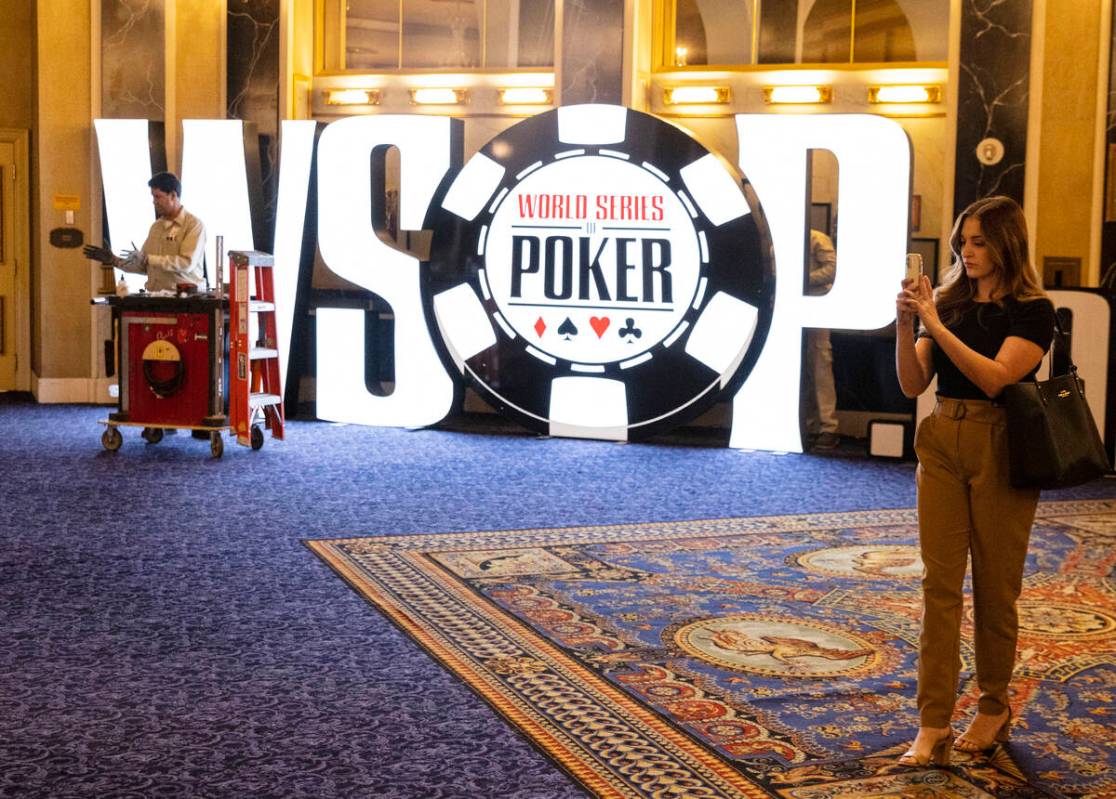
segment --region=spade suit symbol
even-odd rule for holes
[[[571,340],[573,336],[578,335],[578,329],[568,316],[560,326],[556,332],[566,340]]]

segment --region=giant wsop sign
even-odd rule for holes
[[[516,123],[464,160],[461,121],[425,116],[361,116],[326,125],[315,147],[314,123],[284,122],[275,254],[281,347],[288,348],[311,162],[317,158],[318,250],[328,269],[382,297],[395,311],[396,384],[390,396],[372,395],[364,385],[364,312],[338,308],[316,309],[317,410],[321,418],[354,423],[415,427],[435,423],[448,413],[463,385],[469,385],[493,407],[541,434],[620,440],[644,438],[691,419],[723,397],[733,401],[731,446],[800,451],[798,405],[803,328],[876,329],[891,322],[906,249],[910,172],[910,143],[896,122],[872,115],[738,115],[739,158],[732,165],[680,128],[652,116],[615,105],[566,106]],[[246,194],[239,198],[238,122],[184,123],[183,200],[230,249],[252,249]],[[812,149],[828,149],[838,158],[841,217],[837,279],[826,296],[804,296],[807,160]],[[141,131],[126,132],[120,122],[97,121],[111,240],[128,241],[145,232],[151,218],[114,210],[113,197],[130,196],[147,180],[135,159]],[[401,228],[433,232],[429,260],[423,261],[388,244],[373,226],[370,158],[390,146],[400,153]]]

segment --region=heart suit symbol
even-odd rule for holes
[[[590,317],[590,325],[598,337],[598,338],[602,337],[604,333],[610,325],[610,319],[607,317],[594,317]]]

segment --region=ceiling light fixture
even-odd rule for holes
[[[701,86],[693,85],[669,87],[664,90],[664,102],[669,105],[707,104],[724,104],[730,102],[731,98],[730,88],[725,86]]]
[[[466,89],[429,87],[412,89],[411,94],[412,103],[418,105],[455,105],[467,102],[467,93]]]
[[[325,92],[327,105],[378,105],[382,98],[382,92],[378,89],[330,89]]]
[[[504,105],[547,105],[552,103],[552,89],[540,87],[505,87],[498,89],[500,103]]]
[[[763,89],[765,102],[769,104],[826,104],[831,102],[832,96],[832,89],[828,86],[806,85],[793,85],[791,86],[770,86]]]
[[[932,103],[940,103],[942,99],[941,85],[885,85],[883,86],[873,86],[868,88],[868,102],[875,103],[925,104]]]

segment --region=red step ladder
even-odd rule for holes
[[[230,251],[229,300],[230,320],[229,395],[229,423],[240,445],[249,445],[256,451],[264,445],[264,429],[270,429],[272,438],[284,439],[284,419],[273,284],[273,255],[256,251]],[[248,341],[253,326],[256,330],[256,341]],[[254,298],[250,293],[253,284],[255,289]],[[254,316],[256,325],[250,323]]]

